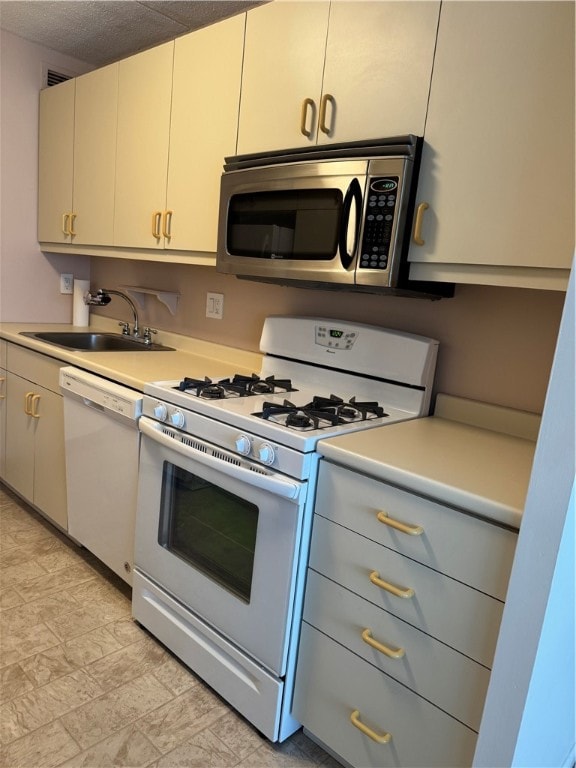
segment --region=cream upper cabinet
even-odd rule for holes
[[[123,247],[164,248],[163,232],[169,224],[165,206],[168,159],[174,42],[172,41],[120,61],[119,68],[114,227],[114,245]]]
[[[440,4],[436,2],[298,2],[281,0],[248,12],[238,147],[239,154],[283,148],[411,134],[421,135],[424,129]]]
[[[114,64],[41,91],[40,98],[38,238],[40,242],[99,245],[112,243],[116,141],[117,84],[118,64]]]
[[[116,131],[118,96],[118,62],[76,78],[74,141],[73,210],[74,215],[72,242],[78,244],[108,245],[112,243],[114,215],[114,189],[116,154]]]
[[[41,91],[39,103],[39,164],[38,187],[38,240],[56,243],[70,243],[73,208],[73,157],[74,135],[75,80],[71,80]]]
[[[411,278],[564,290],[574,250],[574,4],[570,2],[447,2],[442,6],[417,202],[423,206],[418,245],[413,243],[410,250]]]
[[[238,138],[238,153],[242,154],[288,147],[304,146],[316,143],[324,58],[330,6],[329,2],[297,2],[289,0],[275,0],[271,3],[247,12],[246,32]]]
[[[216,252],[220,181],[224,157],[235,154],[244,39],[245,13],[179,38],[175,41],[168,177],[166,207],[168,220],[165,247],[171,249]]]
[[[318,143],[349,141],[367,138],[382,138],[408,134],[423,135],[440,7],[440,2],[346,2],[337,0],[331,4],[321,104],[321,119],[319,124]]]

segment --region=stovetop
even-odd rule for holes
[[[433,340],[400,332],[345,322],[311,318],[266,318],[261,339],[261,350],[265,353],[261,372],[248,375],[230,373],[230,377],[187,377],[185,370],[180,380],[152,382],[144,387],[144,414],[193,434],[200,421],[195,415],[211,419],[230,430],[235,439],[245,433],[251,438],[263,439],[302,452],[312,452],[320,439],[426,415],[429,403],[438,343]]]

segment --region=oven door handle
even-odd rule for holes
[[[142,415],[139,421],[139,428],[141,432],[155,442],[176,452],[180,455],[210,468],[214,469],[227,476],[282,497],[289,499],[296,500],[305,488],[305,484],[291,482],[278,475],[272,474],[265,474],[241,467],[234,463],[228,463],[223,460],[183,443],[178,439],[180,434],[177,430],[173,430],[174,437],[170,437],[164,430],[172,431],[170,427],[166,427]],[[226,451],[216,448],[216,452],[221,455],[230,455],[231,459],[238,461],[238,457]],[[210,445],[190,435],[191,440],[200,444]]]

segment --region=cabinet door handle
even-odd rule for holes
[[[372,571],[369,576],[370,581],[375,585],[397,597],[406,599],[414,597],[415,591],[411,588],[399,588],[381,579],[379,573],[376,571]]]
[[[24,411],[26,415],[32,416],[31,403],[32,399],[34,396],[34,392],[28,392],[25,394],[24,401]]]
[[[422,237],[422,228],[424,213],[430,206],[425,202],[418,204],[416,213],[414,229],[413,236],[413,241],[418,245],[423,245],[426,243]]]
[[[377,514],[378,521],[403,533],[414,536],[418,536],[422,534],[424,530],[422,526],[403,523],[392,518],[385,511],[381,510]]]
[[[161,227],[162,211],[155,211],[152,215],[152,223],[151,225],[152,235],[154,238],[159,240],[161,236]]]
[[[31,401],[31,410],[30,414],[33,418],[37,419],[41,418],[38,412],[38,404],[40,400],[40,395],[37,394],[32,396]]]
[[[376,743],[383,744],[390,742],[391,738],[391,734],[387,732],[380,734],[376,732],[361,722],[359,710],[354,710],[350,715],[350,720],[353,725],[364,734]]]
[[[6,377],[0,377],[0,384],[3,390],[6,379]],[[0,399],[4,400],[6,396],[4,394],[0,394]]]
[[[314,113],[315,105],[314,101],[310,98],[305,98],[302,103],[301,114],[301,120],[300,129],[302,134],[308,138],[312,137],[312,128],[314,124]],[[309,130],[306,126],[309,106],[311,109],[311,113],[310,126]]]
[[[171,237],[171,228],[173,212],[172,210],[166,210],[163,215],[162,233],[165,238],[170,239]]]
[[[77,215],[73,213],[69,213],[69,222],[68,233],[71,237],[76,235],[76,233],[74,229],[74,221]]]
[[[69,234],[69,218],[70,214],[65,212],[62,216],[62,230],[64,234],[64,235],[68,236]]]
[[[391,648],[385,645],[374,638],[370,629],[366,627],[361,636],[363,641],[386,656],[393,659],[399,659],[405,656],[405,649],[401,648]]]
[[[320,107],[319,126],[321,131],[327,135],[332,133],[335,115],[336,105],[334,97],[330,94],[325,94],[322,98]],[[331,113],[332,116],[329,127],[326,123],[327,104],[330,103],[332,108]]]

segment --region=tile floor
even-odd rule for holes
[[[268,742],[218,696],[130,618],[130,589],[86,550],[82,550],[0,484],[0,765],[4,768],[85,767],[107,766],[163,768],[182,766],[202,768],[294,768],[318,766],[339,768],[339,764],[299,731],[279,746]]]

